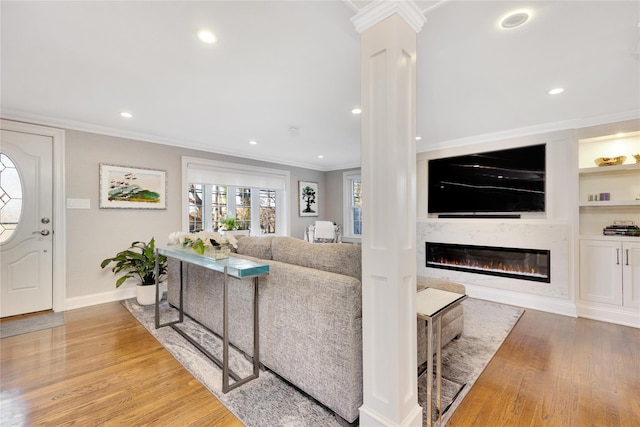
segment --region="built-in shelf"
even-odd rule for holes
[[[586,168],[580,168],[579,171],[580,174],[608,173],[627,171],[638,170],[640,173],[640,163],[633,164],[629,164],[606,166]]]
[[[577,315],[639,327],[640,303],[640,284],[635,274],[640,247],[640,236],[622,235],[604,235],[604,229],[614,225],[629,224],[640,225],[640,163],[636,163],[633,155],[640,152],[640,132],[636,131],[622,134],[612,134],[580,140],[578,146],[578,214],[579,240],[577,247],[579,285],[576,296]],[[627,156],[623,165],[596,166],[594,159],[601,157],[612,157]],[[595,198],[608,200],[588,200]],[[626,266],[624,260],[630,260]]]
[[[589,236],[601,234],[604,227],[609,226],[619,221],[630,222],[640,224],[640,163],[636,163],[632,155],[640,152],[640,132],[632,132],[622,136],[612,135],[595,138],[580,140],[578,149],[579,165],[579,190],[578,194],[579,216],[579,226],[580,234]],[[593,160],[598,157],[615,157],[626,155],[626,163],[620,165],[596,166]],[[595,198],[601,200],[589,200]]]
[[[580,202],[579,206],[584,207],[614,207],[635,206],[640,206],[640,200],[622,200],[618,201],[614,200],[615,201],[594,201]]]
[[[578,237],[582,240],[590,240],[613,241],[619,241],[640,242],[640,237],[638,236],[609,235],[597,234],[582,234]]]

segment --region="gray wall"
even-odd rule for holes
[[[100,262],[127,247],[135,240],[147,241],[154,236],[157,243],[163,245],[167,243],[169,233],[181,229],[181,156],[196,157],[286,170],[290,171],[290,235],[302,239],[306,226],[315,220],[324,218],[327,211],[335,209],[328,206],[333,197],[328,200],[324,172],[240,158],[146,142],[76,131],[66,130],[65,176],[66,198],[90,199],[90,209],[67,209],[66,225],[67,279],[66,298],[79,298],[115,291],[115,277],[109,269],[100,270]],[[136,167],[167,170],[167,210],[99,209],[99,163],[106,163]],[[319,182],[319,217],[299,217],[297,193],[299,180]]]
[[[343,174],[346,172],[360,172],[359,168],[355,169],[348,169],[326,172],[325,177],[326,188],[327,190],[325,194],[327,203],[326,218],[320,218],[332,221],[344,227],[343,208],[344,203],[343,184]],[[343,239],[349,241],[353,239]],[[357,242],[360,239],[356,239]]]
[[[343,207],[344,203],[343,184],[343,174],[346,172],[360,172],[359,168],[355,169],[348,169],[326,172],[325,180],[327,189],[326,199],[328,208],[326,212],[326,220],[334,221],[336,224],[343,225]]]

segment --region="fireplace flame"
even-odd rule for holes
[[[550,251],[546,250],[464,245],[434,243],[426,242],[427,258],[426,267],[464,271],[471,273],[509,277],[519,279],[550,283],[550,273],[549,269]]]
[[[539,272],[533,267],[527,270],[519,266],[506,265],[502,262],[494,263],[493,261],[487,264],[482,264],[477,262],[463,263],[457,260],[449,260],[441,257],[437,262],[444,265],[451,265],[464,268],[488,270],[517,274],[528,274],[535,275]]]

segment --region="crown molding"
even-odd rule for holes
[[[200,142],[164,137],[158,135],[132,131],[89,123],[29,113],[17,110],[7,109],[1,109],[0,118],[14,121],[63,129],[85,132],[158,144],[187,149],[197,150],[205,152],[245,159],[257,160],[263,162],[314,170],[324,172],[340,168],[344,165],[320,167],[317,165],[301,162],[284,161],[275,154],[271,156],[253,155],[223,148],[219,146],[208,145]]]
[[[426,19],[424,15],[413,0],[407,0],[401,1],[395,0],[393,1],[374,1],[359,11],[351,20],[354,25],[357,32],[361,33],[392,15],[396,13],[405,20],[410,27],[417,33],[421,31]]]
[[[540,134],[572,129],[577,129],[630,120],[640,120],[640,110],[633,110],[625,112],[588,118],[584,118],[561,121],[542,124],[496,132],[457,139],[433,142],[423,141],[417,142],[416,147],[416,152],[418,153],[438,150],[465,146],[494,141]]]
[[[571,129],[577,129],[629,120],[640,120],[640,110],[632,110],[625,112],[589,118],[568,120],[525,127],[451,140],[437,141],[422,141],[416,142],[416,152],[420,153],[477,144],[487,142]],[[232,152],[216,147],[206,146],[199,143],[161,137],[156,135],[127,131],[120,129],[26,113],[21,111],[2,109],[0,117],[4,119],[32,124],[93,133],[110,136],[137,140],[182,148],[238,157],[238,152]],[[244,158],[282,165],[297,167],[323,172],[359,168],[360,164],[347,163],[334,165],[329,167],[320,167],[316,165],[293,162],[284,162],[276,157],[268,157],[247,156],[243,154]]]

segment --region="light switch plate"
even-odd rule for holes
[[[68,209],[90,209],[90,199],[78,199],[68,198],[67,201],[66,205]]]

